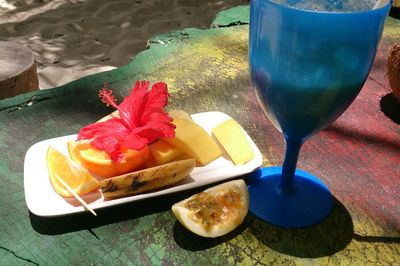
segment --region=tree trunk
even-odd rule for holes
[[[0,41],[0,99],[2,99],[15,96],[19,94],[39,89],[38,79],[35,60],[30,50],[29,50],[23,46],[10,42],[6,42]]]

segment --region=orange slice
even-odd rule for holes
[[[148,158],[149,156],[149,149],[147,146],[140,151],[128,149],[124,152],[125,157],[121,162],[117,162],[113,161],[110,157],[105,151],[97,149],[91,145],[85,142],[73,141],[68,142],[68,150],[71,158],[89,171],[89,172],[105,178],[116,176],[128,173],[136,170],[142,167]]]
[[[77,165],[74,165],[72,161],[67,157],[57,150],[50,146],[47,152],[47,165],[49,173],[50,180],[53,187],[56,192],[60,195],[64,197],[71,197],[73,196],[61,183],[58,179],[57,176],[67,183],[78,195],[83,195],[88,193],[99,187],[99,182],[86,170]]]

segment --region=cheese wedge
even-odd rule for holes
[[[254,153],[250,146],[250,145],[244,132],[240,125],[233,119],[229,119],[212,129],[213,134],[229,156],[235,165],[241,165],[246,163],[254,157]]]
[[[175,134],[175,138],[163,138],[163,142],[164,141],[176,147],[195,159],[198,163],[204,166],[213,161],[222,155],[222,153],[218,146],[211,136],[201,127],[194,122],[187,119],[176,118],[171,122],[176,125]]]

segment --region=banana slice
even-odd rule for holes
[[[158,166],[118,176],[100,181],[100,188],[106,200],[107,199],[111,199],[129,196],[162,188],[176,183],[189,175],[195,166],[195,160],[191,158],[186,160],[176,161]]]
[[[249,196],[246,184],[242,179],[230,181],[207,189],[184,200],[174,204],[172,208],[173,213],[182,225],[194,233],[204,237],[208,237],[212,238],[221,236],[230,232],[242,223],[248,211],[249,201]]]

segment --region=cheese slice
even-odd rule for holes
[[[229,119],[212,129],[213,134],[229,156],[235,165],[241,165],[246,163],[254,157],[254,153],[250,146],[250,145],[244,132],[240,125],[233,119]]]
[[[222,153],[218,146],[211,136],[201,127],[192,120],[176,118],[171,122],[176,125],[175,134],[175,138],[163,138],[163,142],[164,141],[174,146],[183,151],[183,152],[196,159],[197,162],[204,166],[213,161],[222,155]]]

